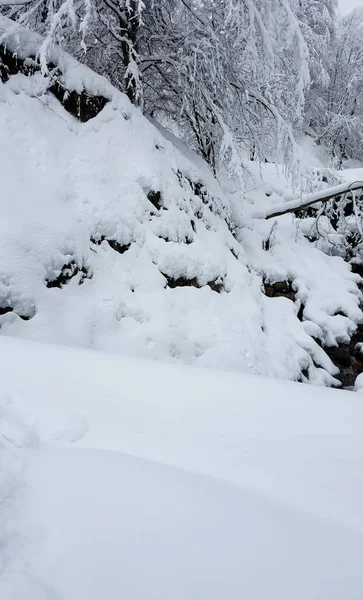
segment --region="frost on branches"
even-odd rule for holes
[[[319,141],[327,147],[337,167],[341,167],[346,159],[352,159],[363,160],[363,152],[362,148],[363,140],[362,134],[363,128],[363,105],[362,101],[363,79],[363,58],[361,44],[363,32],[363,9],[358,9],[349,16],[339,21],[336,36],[331,49],[330,64],[330,78],[325,97],[325,109],[317,131]]]
[[[0,12],[17,23],[28,27],[45,37],[38,56],[45,74],[52,45],[58,44],[98,73],[107,77],[114,86],[127,94],[130,101],[171,129],[199,152],[216,174],[222,164],[228,166],[231,175],[240,180],[244,178],[244,166],[248,160],[282,162],[292,170],[296,165],[296,141],[304,130],[327,149],[334,165],[340,167],[347,158],[362,160],[362,117],[361,96],[363,64],[360,49],[363,24],[362,9],[343,19],[337,16],[337,0],[204,0],[54,0],[0,0]]]
[[[293,0],[277,0],[273,3],[262,0],[208,0],[202,3],[192,0],[99,0],[33,0],[23,3],[0,0],[1,12],[20,24],[29,26],[46,37],[39,55],[44,73],[52,44],[59,44],[93,69],[109,78],[112,84],[126,92],[131,102],[144,106],[145,111],[170,126],[198,150],[215,172],[222,163],[228,164],[231,173],[241,179],[243,175],[242,165],[246,157],[255,160],[270,160],[277,157],[291,164],[294,158],[294,134],[300,130],[303,117],[304,95],[309,83],[308,47],[302,34]]]

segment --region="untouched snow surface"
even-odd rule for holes
[[[363,587],[363,486],[361,472],[363,453],[363,406],[360,395],[241,375],[119,357],[96,352],[40,344],[4,337],[0,338],[1,490],[0,596],[2,600],[95,600],[102,598],[204,600],[227,598],[258,600],[359,600]]]

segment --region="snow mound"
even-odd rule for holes
[[[106,81],[65,54],[55,50],[52,58],[62,69],[62,83],[70,89],[103,95],[109,100],[99,115],[83,124],[66,111],[49,89],[49,81],[39,73],[11,75],[5,83],[0,83],[0,161],[2,176],[0,239],[0,334],[42,341],[247,372],[326,385],[340,385],[335,377],[339,371],[320,346],[347,342],[362,319],[358,278],[339,256],[330,257],[309,241],[292,217],[281,218],[271,233],[271,222],[257,218],[266,205],[281,201],[281,189],[290,185],[285,176],[266,170],[263,184],[245,198],[221,188],[204,163],[160,127],[156,128]],[[24,59],[40,50],[42,39],[2,18],[0,22],[1,42]],[[290,298],[272,298],[265,296],[264,284],[287,281],[294,293]],[[266,186],[275,186],[272,195],[266,196]]]

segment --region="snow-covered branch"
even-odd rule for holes
[[[319,202],[323,203],[335,198],[339,199],[346,194],[358,190],[363,190],[363,181],[356,181],[349,184],[345,183],[309,194],[297,199],[280,205],[274,206],[274,212],[265,214],[265,219],[270,219],[300,210],[308,207]]]
[[[14,6],[25,5],[29,4],[34,0],[0,0],[0,7],[3,6]]]

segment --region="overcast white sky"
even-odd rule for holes
[[[355,8],[359,6],[363,6],[363,0],[338,0],[339,10],[342,14],[346,14],[348,13]]]

